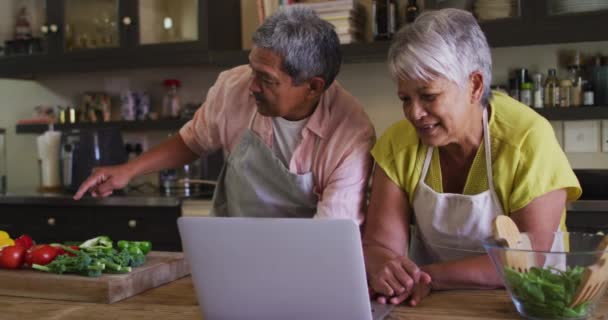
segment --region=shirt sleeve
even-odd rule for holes
[[[514,177],[513,188],[510,199],[510,207],[513,212],[521,209],[537,198],[551,191],[562,189],[567,190],[567,201],[573,201],[579,198],[582,192],[580,185],[564,153],[558,143],[551,126],[545,119],[539,119],[534,125],[522,142],[520,160]]]
[[[195,153],[199,155],[206,155],[220,148],[222,144],[220,132],[220,128],[225,120],[224,93],[227,89],[225,83],[226,73],[221,73],[216,82],[209,90],[205,101],[201,107],[197,110],[192,119],[185,124],[180,130],[179,133],[185,144]]]
[[[381,137],[372,148],[371,153],[376,164],[379,167],[387,174],[388,178],[392,181],[397,185],[402,186],[399,182],[395,161],[396,161],[391,142],[392,142],[392,132],[395,130],[390,130],[385,133]]]
[[[344,158],[330,176],[327,184],[319,196],[319,201],[317,204],[317,212],[313,218],[337,218],[350,219],[355,221],[360,225],[363,223],[366,206],[368,181],[371,170],[372,160],[369,152],[375,141],[375,134],[371,126],[349,149]]]

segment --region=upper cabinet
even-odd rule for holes
[[[608,40],[608,33],[598,31],[598,27],[602,26],[608,18],[608,0],[426,0],[427,8],[455,7],[471,11],[477,18],[488,39],[491,46],[496,47],[558,43]]]
[[[160,44],[184,42],[191,42],[199,40],[198,20],[198,0],[175,0],[171,1],[159,0],[148,0],[139,2],[138,14],[140,23],[139,33],[139,43],[143,45],[154,44]],[[144,29],[140,26],[146,26]]]
[[[0,8],[0,77],[30,77],[41,73],[75,71],[90,71],[123,68],[203,64],[232,65],[247,62],[247,53],[241,49],[241,2],[245,3],[251,17],[258,17],[251,0],[1,0]],[[608,33],[600,29],[608,19],[608,0],[417,0],[426,9],[453,7],[471,11],[478,19],[492,47],[608,40]],[[344,45],[344,62],[384,61],[390,42],[385,41]],[[372,8],[372,0],[354,0],[365,3],[368,11]],[[398,0],[402,6],[409,1]]]
[[[240,0],[140,0],[3,0],[0,5],[0,47],[4,47],[0,52],[0,76],[25,77],[47,72],[82,71],[100,70],[110,68],[122,68],[155,66],[182,65],[208,62],[210,50],[240,50],[241,43],[240,28]],[[18,31],[21,22],[25,31],[23,37]]]
[[[94,50],[108,48],[117,48],[121,46],[121,39],[123,45],[126,45],[125,33],[121,34],[121,30],[128,28],[128,23],[121,27],[121,17],[124,16],[124,22],[128,22],[126,13],[121,13],[120,1],[116,0],[65,0],[63,4],[63,17],[62,48],[64,52],[72,52],[82,50]]]

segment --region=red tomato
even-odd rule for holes
[[[21,246],[27,250],[33,246],[33,242],[32,238],[28,235],[24,234],[14,240],[15,244]]]
[[[45,265],[49,263],[54,260],[59,253],[58,249],[52,246],[44,244],[46,245],[37,245],[30,248],[27,252],[25,259],[25,263],[29,266],[33,265],[31,264]]]
[[[24,260],[25,250],[22,246],[14,245],[12,246],[8,246],[3,248],[0,252],[0,268],[12,269],[16,269],[22,266]]]

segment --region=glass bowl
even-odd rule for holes
[[[591,315],[596,305],[605,293],[606,285],[601,286],[594,298],[581,304],[570,306],[582,282],[581,278],[586,268],[596,263],[603,254],[608,251],[599,251],[598,246],[605,235],[573,232],[554,232],[553,237],[553,244],[550,251],[509,249],[504,247],[493,240],[483,241],[483,246],[493,262],[504,283],[507,290],[519,314],[529,319],[585,319]],[[523,256],[527,261],[529,267],[526,272],[518,272],[507,263],[513,254]],[[535,240],[532,234],[521,233],[523,237],[527,237],[534,247]]]

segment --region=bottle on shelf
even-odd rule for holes
[[[526,105],[531,107],[532,105],[532,96],[533,84],[529,82],[525,82],[521,84],[520,91],[520,102]]]
[[[589,81],[583,81],[583,105],[586,106],[591,106],[595,105],[595,96],[593,86],[591,82]]]
[[[372,28],[374,40],[386,40],[390,39],[389,28],[389,0],[372,0]]]
[[[548,69],[548,74],[545,81],[544,92],[544,106],[548,108],[553,107],[560,107],[560,96],[559,83],[556,74],[556,69]]]
[[[180,81],[176,79],[166,79],[163,83],[166,89],[165,95],[163,99],[163,103],[162,116],[165,118],[176,118],[180,116],[181,104],[178,89],[181,85]]]
[[[533,92],[532,96],[533,101],[532,106],[537,109],[543,108],[544,106],[544,97],[543,93],[544,89],[542,84],[542,80],[543,76],[541,73],[535,73],[532,78],[533,78]]]
[[[570,92],[570,105],[574,107],[578,107],[582,105],[582,98],[583,93],[582,84],[583,81],[581,65],[581,56],[579,51],[576,51],[572,59],[571,63],[567,66],[568,74],[568,79],[572,82],[572,86]]]
[[[388,30],[389,38],[392,38],[399,28],[399,16],[398,18],[399,7],[397,1],[398,0],[389,0],[388,3]]]
[[[408,3],[405,9],[405,14],[406,22],[408,23],[412,23],[417,17],[420,13],[420,10],[416,2],[416,0],[408,0]]]

